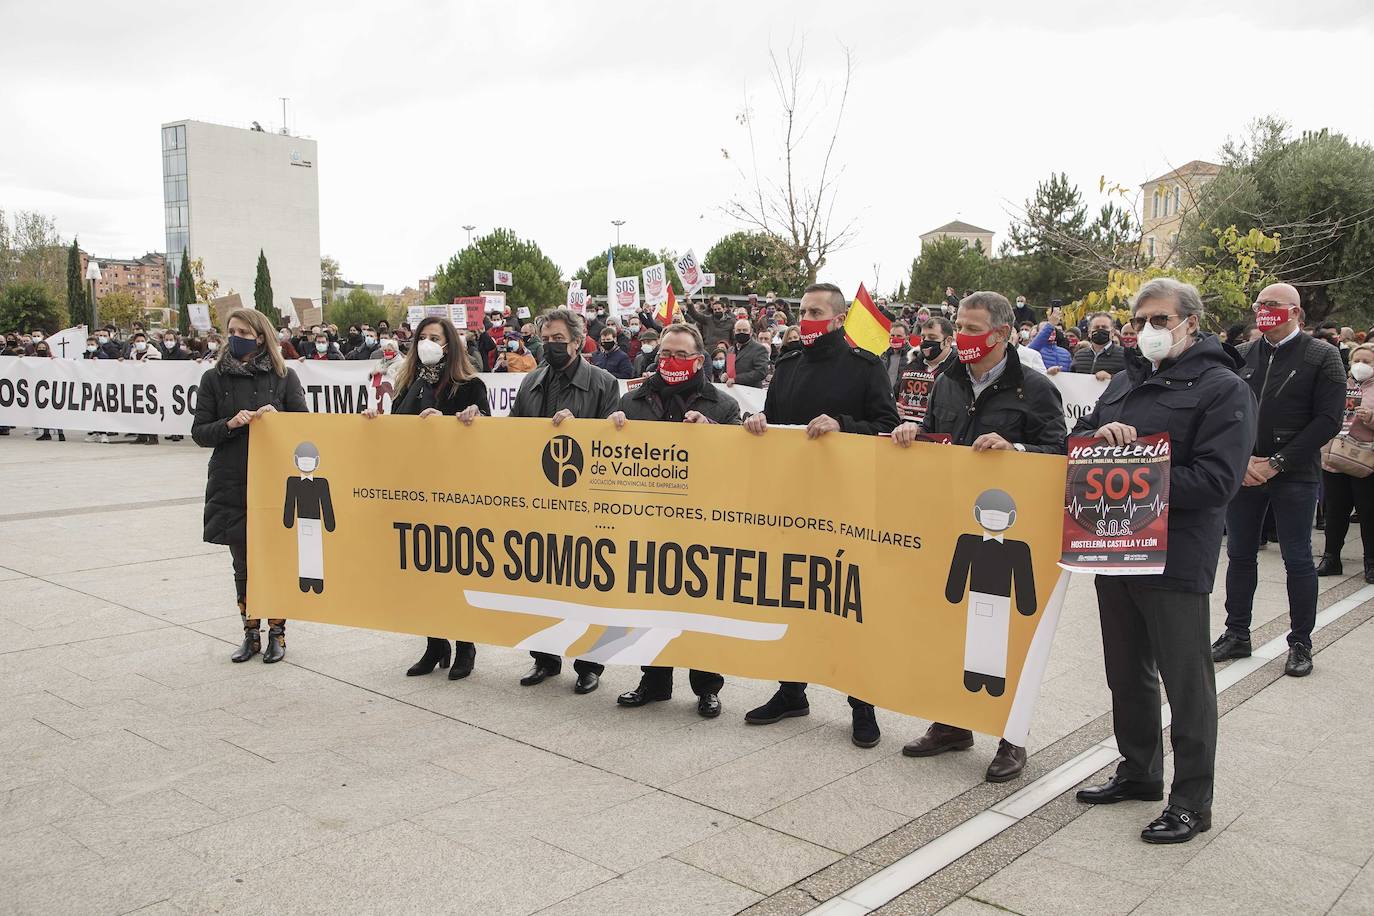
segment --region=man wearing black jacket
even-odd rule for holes
[[[1125,367],[1121,345],[1112,341],[1113,321],[1112,316],[1105,312],[1098,312],[1088,316],[1087,337],[1090,344],[1081,347],[1073,354],[1071,368],[1074,373],[1094,375],[1098,380],[1106,381]]]
[[[1014,332],[1013,310],[1006,298],[995,292],[974,292],[960,302],[955,323],[955,343],[958,360],[940,373],[934,384],[922,423],[904,422],[893,434],[894,442],[906,448],[920,432],[949,434],[954,445],[971,446],[975,452],[995,450],[1065,454],[1066,430],[1061,397],[1055,384],[1038,371],[1025,371],[1011,343]],[[904,756],[931,757],[950,750],[967,750],[973,746],[972,731],[936,722],[920,737],[903,747]],[[1005,782],[1018,776],[1025,768],[1026,749],[1002,740],[985,776],[988,782]]]
[[[806,288],[800,307],[802,348],[780,354],[762,411],[749,417],[744,425],[752,434],[764,435],[769,423],[805,425],[808,438],[815,439],[830,433],[887,434],[899,423],[888,377],[876,355],[847,345],[843,327],[849,303],[837,285],[814,284]],[[773,724],[785,718],[810,714],[805,682],[781,682],[780,688],[766,704],[746,713],[746,723],[758,725]],[[872,704],[849,697],[852,714],[852,740],[858,747],[876,747],[881,736]]]
[[[1215,336],[1198,334],[1203,305],[1195,287],[1161,277],[1143,285],[1134,302],[1132,326],[1138,331],[1139,352],[1127,353],[1125,371],[1116,375],[1074,435],[1098,437],[1110,445],[1128,445],[1140,436],[1166,432],[1171,436],[1167,554],[1162,575],[1096,576],[1106,676],[1111,691],[1114,731],[1123,760],[1107,783],[1078,791],[1079,802],[1109,804],[1131,800],[1157,801],[1163,798],[1163,756],[1160,685],[1161,675],[1171,707],[1174,775],[1167,809],[1141,832],[1142,840],[1153,843],[1181,843],[1210,828],[1217,729],[1215,676],[1208,648],[1209,594],[1213,588],[1227,504],[1241,488],[1256,432],[1256,400],[1236,372],[1236,359]]]
[[[1320,477],[1320,448],[1341,430],[1346,387],[1344,366],[1336,347],[1301,333],[1302,311],[1298,291],[1288,283],[1266,286],[1254,306],[1257,324],[1264,336],[1246,346],[1241,374],[1258,400],[1258,427],[1243,485],[1227,509],[1226,631],[1212,645],[1215,662],[1251,655],[1250,629],[1254,594],[1257,584],[1257,558],[1264,516],[1272,506],[1286,573],[1291,626],[1285,674],[1299,678],[1312,672],[1311,634],[1315,624],[1318,584],[1312,556],[1311,535]]]

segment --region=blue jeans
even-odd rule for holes
[[[1257,557],[1263,519],[1272,504],[1282,558],[1286,569],[1290,617],[1289,644],[1311,647],[1311,634],[1315,624],[1318,584],[1312,553],[1313,520],[1318,496],[1318,482],[1314,480],[1287,480],[1281,475],[1263,485],[1242,488],[1229,505],[1226,517],[1228,568],[1226,578],[1226,632],[1249,639],[1254,595],[1257,585]]]

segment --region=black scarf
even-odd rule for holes
[[[217,364],[218,372],[223,375],[234,375],[250,377],[254,374],[271,373],[275,372],[275,367],[269,353],[264,349],[255,350],[245,361],[238,360],[226,346]]]
[[[657,373],[649,376],[643,384],[649,389],[650,393],[661,401],[664,409],[664,419],[673,422],[682,422],[694,397],[698,395],[707,383],[704,371],[699,371],[686,381],[676,385],[670,385]]]
[[[446,368],[446,360],[442,360],[432,365],[427,365],[417,360],[417,378],[426,382],[432,386],[438,386],[440,380],[443,376]]]

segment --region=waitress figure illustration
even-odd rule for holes
[[[316,594],[322,594],[324,587],[323,532],[335,530],[335,518],[327,479],[313,475],[320,465],[319,452],[314,443],[304,442],[295,447],[294,462],[301,475],[287,478],[283,518],[286,529],[296,527],[297,531],[299,588],[302,594],[313,590]]]
[[[1005,692],[1011,601],[1014,593],[1018,612],[1025,616],[1033,616],[1038,610],[1030,548],[1026,542],[1004,538],[1004,532],[1015,523],[1016,505],[1009,493],[990,488],[979,495],[973,509],[974,517],[983,530],[980,534],[964,534],[959,537],[951,563],[945,594],[948,602],[957,605],[964,602],[967,591],[967,623],[964,662],[964,686],[973,693],[985,688],[990,696],[999,697]]]

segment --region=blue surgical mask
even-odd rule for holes
[[[229,352],[236,358],[242,360],[258,348],[258,343],[256,339],[241,337],[236,335],[229,337]]]
[[[712,364],[714,369],[719,370],[724,369],[726,363],[724,359],[713,359]]]

